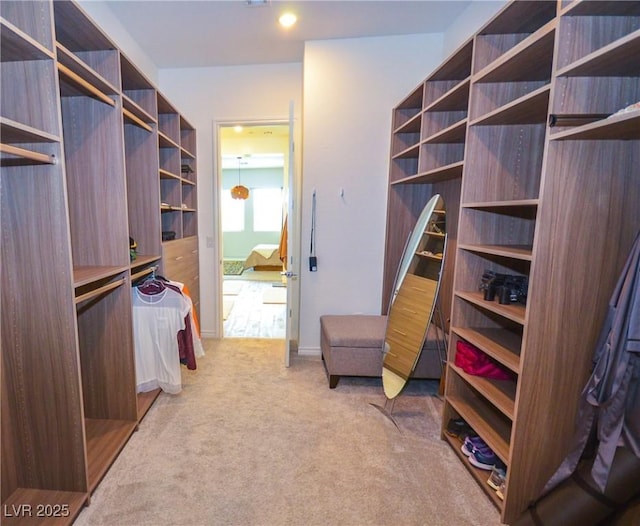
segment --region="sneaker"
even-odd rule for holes
[[[469,437],[465,438],[464,442],[461,447],[461,451],[462,451],[464,455],[468,457],[475,449],[488,449],[488,445],[479,437]]]
[[[476,434],[468,423],[463,419],[459,418],[460,419],[450,419],[447,425],[446,434],[452,437],[464,439],[467,436],[473,436]]]
[[[497,456],[489,447],[485,449],[474,449],[469,456],[469,462],[476,467],[483,470],[491,471],[498,460],[499,460]]]
[[[495,490],[498,491],[501,485],[504,484],[506,476],[506,469],[502,466],[504,466],[501,462],[494,465],[490,476],[487,481],[487,484]]]

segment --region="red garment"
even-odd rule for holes
[[[463,340],[458,340],[456,346],[455,365],[459,367],[468,374],[501,380],[508,380],[513,379],[513,374],[498,364],[487,355],[475,346]]]
[[[193,335],[191,327],[191,312],[185,318],[185,329],[179,331],[177,337],[178,341],[180,362],[186,365],[188,370],[195,370],[197,367],[193,339]],[[165,283],[165,286],[183,295],[183,291],[178,287],[170,283]]]

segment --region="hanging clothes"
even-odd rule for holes
[[[180,360],[182,364],[186,365],[189,370],[196,370],[196,358],[204,356],[204,350],[200,338],[196,314],[187,286],[180,282],[166,280],[166,285],[184,296],[190,307],[189,313],[185,319],[185,329],[179,332],[178,337]]]
[[[610,301],[606,320],[601,333],[594,360],[594,370],[582,394],[577,417],[577,431],[574,441],[574,447],[544,488],[543,494],[550,491],[574,472],[584,450],[593,427],[597,425],[598,448],[591,475],[601,492],[604,492],[617,447],[625,447],[640,459],[640,236],[639,232]]]
[[[190,311],[190,304],[181,293],[160,283],[145,282],[141,287],[133,287],[132,293],[134,337],[136,364],[136,376],[137,392],[147,392],[159,387],[167,393],[176,394],[182,390],[180,363],[180,353],[177,334],[187,326],[185,320]],[[160,291],[149,294],[152,288]]]
[[[279,249],[279,258],[282,262],[285,269],[287,265],[287,258],[288,236],[288,215],[286,215],[282,227],[278,251]]]

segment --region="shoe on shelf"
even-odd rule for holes
[[[478,449],[489,449],[488,445],[479,437],[469,437],[468,435],[465,439],[461,447],[461,451],[462,451],[464,455],[468,457],[472,452],[473,450]]]
[[[450,419],[447,425],[445,433],[451,437],[463,439],[469,436],[476,436],[476,434],[468,423],[463,419],[459,418],[457,419]]]
[[[501,485],[505,484],[506,472],[506,468],[502,462],[498,462],[493,466],[491,474],[487,480],[487,484],[495,490],[498,491]]]
[[[489,447],[482,449],[475,448],[468,457],[471,464],[480,469],[490,471],[494,468],[493,467],[499,460],[497,456]]]

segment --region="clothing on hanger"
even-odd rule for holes
[[[190,304],[181,293],[165,285],[155,278],[145,281],[141,286],[132,288],[133,319],[136,366],[136,376],[137,392],[147,392],[159,387],[166,392],[177,395],[181,390],[180,352],[178,338],[178,333],[186,328],[185,320],[191,309]]]

